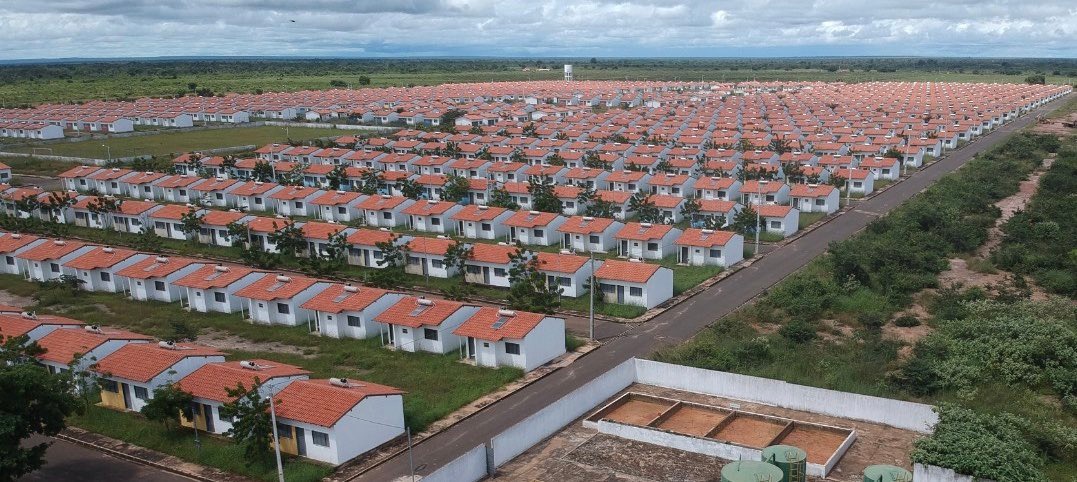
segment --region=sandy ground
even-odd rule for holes
[[[0,290],[0,304],[19,307],[24,307],[32,305],[34,301],[27,297],[19,296],[3,290]]]
[[[298,355],[309,358],[313,355],[305,355],[300,347],[274,342],[256,342],[221,331],[207,328],[203,330],[198,339],[198,343],[204,345],[220,349],[245,351],[254,352],[271,352]]]
[[[703,481],[717,480],[721,469],[728,461],[712,457],[609,436],[583,427],[581,418],[500,468],[494,480],[558,482],[602,482]],[[864,480],[860,474],[866,466],[880,463],[911,467],[908,455],[919,434],[886,426],[785,409],[759,404],[635,384],[598,406],[603,406],[628,392],[633,392],[755,413],[856,430],[858,437],[826,480],[849,482]],[[834,433],[804,431],[790,435],[804,447],[824,449],[834,444]]]

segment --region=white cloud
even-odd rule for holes
[[[188,0],[181,2],[146,0],[5,0],[0,22],[1,58],[103,57],[177,55],[579,55],[583,56],[690,55],[751,55],[757,51],[810,55],[816,52],[871,55],[1077,56],[1077,11],[1069,1],[1046,0],[1033,3],[993,0],[906,1],[814,0],[724,0],[717,11],[711,0],[364,0]]]

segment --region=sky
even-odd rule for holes
[[[968,1],[878,0],[613,0],[3,0],[0,15],[0,59],[147,57],[162,56],[314,56],[361,57],[445,56],[556,57],[665,57],[846,56],[888,55],[1006,57],[1077,57],[1077,2],[1071,0]]]

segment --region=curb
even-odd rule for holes
[[[219,482],[215,479],[211,479],[201,475],[181,471],[171,466],[162,464],[132,455],[128,453],[120,451],[84,440],[61,432],[54,436],[54,438],[81,446],[104,453],[110,456],[122,459],[159,470],[194,480],[205,482]]]

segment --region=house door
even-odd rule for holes
[[[483,266],[482,269],[483,279],[483,283],[489,285],[490,283],[490,269],[491,268]]]
[[[468,359],[475,359],[475,355],[476,345],[474,337],[467,337],[467,344],[466,351]]]
[[[304,433],[304,429],[300,427],[294,427],[295,440],[297,445],[297,454],[300,456],[305,456],[306,454],[305,440]]]
[[[563,237],[563,247],[566,249],[571,249],[571,243],[570,234],[564,234]]]
[[[626,240],[622,240],[620,244],[620,255],[623,256],[628,256],[628,241]]]
[[[211,433],[215,433],[213,417],[213,411],[211,406],[207,404],[202,404],[202,411],[205,422],[206,431]]]
[[[370,259],[370,251],[367,249],[363,249],[362,252],[362,262],[363,266],[371,266]]]
[[[685,264],[689,263],[689,248],[685,246],[682,246],[680,252],[681,256],[679,257],[681,258],[680,262]]]
[[[121,386],[121,390],[123,397],[124,405],[127,410],[132,410],[131,393],[130,385],[123,383]]]
[[[421,262],[422,272],[423,275],[429,275],[428,264],[428,259],[424,257],[425,258],[421,258]]]
[[[388,344],[391,346],[395,346],[395,329],[393,325],[389,325],[388,334]]]
[[[618,285],[617,288],[617,303],[620,304],[624,304],[625,288],[623,285]]]

